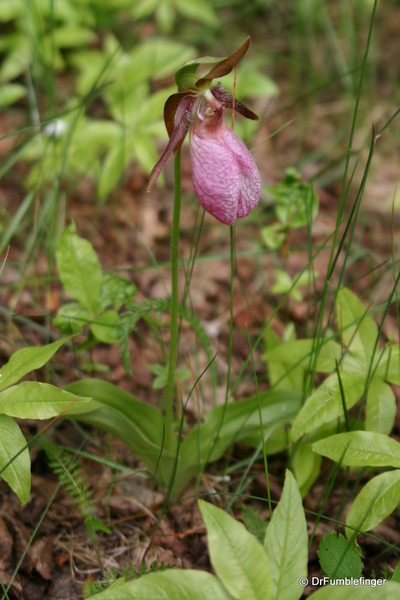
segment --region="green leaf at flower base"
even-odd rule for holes
[[[293,474],[287,469],[282,495],[278,505],[274,511],[265,536],[264,544],[272,571],[274,583],[274,591],[272,597],[276,600],[297,600],[302,596],[303,590],[299,583],[299,578],[307,575],[308,553],[308,546],[307,525],[299,489]]]
[[[16,351],[10,358],[8,362],[0,369],[0,391],[14,384],[24,376],[30,372],[41,367],[48,362],[57,351],[69,338],[64,338],[48,345],[26,348]]]
[[[27,91],[25,87],[19,84],[8,84],[0,87],[0,108],[5,108],[13,104],[26,95]]]
[[[79,414],[96,409],[98,405],[88,397],[80,397],[51,385],[46,383],[30,382],[23,382],[8,388],[0,393],[0,414],[6,414],[10,416],[26,419],[48,419],[56,416],[62,413]]]
[[[343,410],[343,403],[342,394],[337,374],[335,373],[324,381],[321,385],[308,399],[302,408],[294,421],[291,433],[291,437],[292,441],[297,441],[301,436],[334,419],[344,417]],[[365,385],[365,379],[352,373],[345,372],[341,374],[341,380],[344,391],[346,408],[349,409],[360,399],[363,393]]]
[[[361,558],[357,551],[345,538],[342,534],[337,535],[334,531],[326,534],[321,541],[317,552],[320,564],[325,574],[331,579],[352,578],[358,578],[361,576],[363,565]]]
[[[356,358],[365,370],[368,370],[378,331],[375,321],[369,316],[362,302],[358,299],[356,295],[346,288],[342,288],[338,293],[336,305],[336,315],[338,326],[342,334],[344,344],[349,347],[350,354]]]
[[[391,387],[386,383],[378,379],[373,379],[369,386],[368,391],[366,408],[365,427],[366,431],[372,431],[389,435],[393,427],[397,408],[395,395]]]
[[[301,442],[295,449],[291,465],[294,474],[299,487],[302,498],[306,496],[319,475],[322,461],[322,457],[314,452],[310,443]]]
[[[53,324],[64,334],[76,334],[81,332],[84,326],[89,325],[92,320],[87,310],[82,307],[78,302],[72,302],[61,306],[56,316],[53,320]]]
[[[386,435],[379,433],[360,431],[353,431],[355,432],[342,433],[317,441],[312,446],[314,451],[337,462],[341,460],[341,465],[352,467],[390,467],[400,468],[400,444]]]
[[[203,501],[199,500],[199,506],[207,531],[208,544],[211,563],[217,575],[231,596],[237,600],[269,600],[272,596],[272,588],[273,582],[271,569],[267,555],[264,549],[254,536],[248,532],[244,525],[237,521],[223,510]]]
[[[66,292],[73,298],[79,302],[94,317],[97,313],[103,273],[96,254],[90,242],[78,236],[73,223],[68,228],[63,231],[56,252],[57,264],[61,280]]]
[[[351,539],[360,532],[366,532],[376,527],[395,510],[400,501],[400,470],[395,470],[380,474],[370,481],[363,487],[351,506],[346,518],[346,535],[348,539]]]
[[[94,321],[91,324],[91,330],[94,336],[100,341],[104,343],[111,344],[118,341],[117,327],[120,321],[118,313],[114,310],[109,310],[96,317]]]
[[[146,574],[135,580],[127,582],[117,586],[111,586],[104,591],[91,597],[97,600],[232,600],[232,598],[226,591],[218,579],[209,573],[203,571],[174,569],[161,572]]]
[[[10,487],[16,494],[20,500],[23,506],[29,498],[31,485],[30,468],[30,457],[26,441],[19,427],[13,418],[0,413],[0,476]]]
[[[341,585],[333,587],[334,586],[327,585],[320,589],[310,596],[313,600],[397,600],[400,596],[400,584],[396,582],[381,580],[381,584],[379,586],[373,587],[369,585],[358,586],[350,585],[345,587]]]

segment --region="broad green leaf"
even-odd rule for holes
[[[230,596],[215,576],[203,571],[189,570],[180,570],[176,569],[144,575],[137,579],[115,587],[114,585],[99,594],[95,594],[92,598],[98,600],[220,600],[232,600]]]
[[[338,327],[342,333],[344,343],[349,349],[350,355],[355,357],[360,363],[364,369],[368,370],[377,336],[378,331],[376,323],[371,317],[367,315],[367,311],[362,303],[355,294],[346,288],[342,288],[338,293],[336,305],[336,315]]]
[[[112,306],[117,311],[124,306],[133,301],[135,295],[137,290],[135,284],[119,276],[114,276],[105,274],[103,277],[99,301],[100,310],[104,310],[108,307]]]
[[[386,347],[384,355],[377,368],[375,375],[376,378],[384,379],[384,380],[396,385],[400,385],[400,347],[398,343],[393,345],[389,345]]]
[[[312,600],[397,600],[400,596],[400,583],[380,579],[380,585],[378,585],[378,580],[375,581],[376,587],[368,585],[356,586],[352,585],[344,586],[343,585],[335,586],[326,585],[318,590],[311,596]]]
[[[175,4],[181,14],[188,19],[192,19],[205,25],[211,27],[216,27],[219,25],[220,21],[213,9],[210,2],[206,0],[192,0],[188,3],[187,0],[175,0]]]
[[[377,432],[389,435],[392,430],[394,424],[397,406],[395,396],[390,386],[383,381],[375,378],[369,385],[366,408],[365,429],[369,431]]]
[[[400,470],[394,470],[379,475],[372,479],[363,487],[351,506],[346,519],[346,534],[349,540],[360,532],[365,532],[374,528],[378,525],[395,510],[400,501]]]
[[[321,467],[322,457],[314,452],[312,449],[311,444],[302,442],[295,448],[291,464],[292,469],[299,487],[301,495],[304,498],[318,477]]]
[[[331,579],[352,578],[359,578],[362,572],[363,564],[359,554],[354,546],[348,542],[342,534],[334,532],[328,532],[321,541],[317,552],[321,567],[326,575]]]
[[[64,334],[76,334],[81,332],[84,326],[89,325],[92,320],[87,310],[82,307],[78,302],[72,302],[61,306],[56,316],[53,320],[53,324]]]
[[[302,391],[304,378],[304,370],[300,367],[296,367],[290,370],[284,360],[275,359],[269,360],[270,355],[274,356],[274,352],[279,348],[286,345],[281,343],[279,339],[270,327],[268,327],[265,334],[265,338],[267,351],[263,356],[267,363],[270,383],[276,389]]]
[[[0,108],[4,108],[8,106],[13,104],[26,95],[27,92],[25,87],[19,84],[7,84],[9,85],[4,85],[0,87]]]
[[[65,391],[46,383],[30,382],[24,382],[8,388],[0,393],[0,414],[6,414],[10,416],[26,419],[48,419],[65,412],[69,415],[74,414],[79,414],[95,409],[98,405],[92,401],[90,397],[80,397]]]
[[[40,368],[50,360],[55,353],[69,338],[62,339],[47,345],[34,347],[24,348],[15,352],[10,358],[8,362],[0,369],[0,391],[12,385],[28,373],[36,369]]]
[[[270,362],[280,362],[284,364],[288,367],[299,366],[306,368],[313,363],[313,353],[317,347],[313,339],[303,339],[301,340],[294,340],[275,347],[265,353],[263,357]],[[326,342],[321,346],[315,368],[316,372],[324,372],[328,373],[335,370],[336,362],[341,358],[341,348],[339,344],[331,340]]]
[[[294,422],[291,433],[291,439],[296,442],[301,436],[334,419],[344,417],[342,395],[337,374],[334,373],[324,381],[321,385],[308,399],[302,408]],[[352,373],[343,372],[341,375],[342,384],[344,389],[345,403],[348,410],[355,405],[362,395],[365,387],[365,378],[359,376]]]
[[[12,417],[2,414],[0,416],[0,476],[11,488],[16,494],[20,500],[22,505],[26,503],[29,497],[31,484],[30,469],[30,457],[26,441],[19,427]]]
[[[125,167],[128,164],[130,157],[127,153],[123,143],[120,143],[113,148],[109,150],[104,161],[103,167],[99,178],[97,191],[99,199],[102,201],[106,199],[109,194],[117,185]]]
[[[271,568],[265,550],[253,535],[249,533],[243,524],[237,521],[223,510],[203,501],[199,500],[199,507],[206,527],[210,559],[212,565],[218,577],[233,598],[240,600],[267,600],[272,598],[272,577]]]
[[[91,329],[95,337],[100,341],[104,343],[112,344],[118,340],[117,329],[119,322],[119,317],[118,313],[114,310],[108,310],[101,315],[95,318],[91,325]]]
[[[299,488],[293,475],[290,471],[286,470],[285,482],[281,498],[278,505],[273,512],[271,520],[268,526],[264,543],[273,576],[274,584],[272,599],[277,600],[297,600],[302,596],[303,590],[299,583],[299,577],[307,576],[308,552],[308,545],[307,526]]]
[[[379,433],[360,431],[337,434],[314,443],[312,447],[314,451],[337,462],[341,460],[342,465],[352,467],[386,467],[391,466],[396,468],[400,468],[400,444],[386,435]]]
[[[67,293],[78,302],[95,317],[97,311],[102,279],[102,270],[96,254],[90,242],[79,237],[75,232],[75,226],[72,224],[69,228],[65,229],[59,242],[56,253],[58,269],[62,283]]]
[[[55,29],[52,35],[52,41],[57,48],[72,48],[92,43],[96,40],[97,36],[92,30],[74,25],[74,26],[67,25]]]

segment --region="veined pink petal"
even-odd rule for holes
[[[202,206],[223,224],[233,225],[237,218],[245,217],[258,203],[261,190],[261,181],[259,173],[251,154],[245,145],[227,125],[222,117],[216,127],[207,127],[205,121],[199,121],[193,126],[190,136],[190,143],[193,183],[195,192]]]

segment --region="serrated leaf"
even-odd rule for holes
[[[118,339],[117,327],[120,321],[118,313],[114,310],[108,310],[102,314],[97,317],[91,324],[91,329],[95,337],[100,341],[104,343],[111,344],[117,341]]]
[[[90,242],[80,237],[76,234],[74,224],[65,229],[61,236],[56,252],[57,264],[61,280],[67,293],[89,311],[92,317],[96,315],[98,307],[100,290],[102,281],[102,269],[95,252]]]
[[[60,389],[49,384],[36,382],[24,382],[8,388],[0,393],[0,414],[5,414],[14,417],[26,419],[48,419],[58,415],[63,412],[70,414],[80,414],[97,408],[97,404],[88,397],[80,397]]]
[[[386,435],[378,433],[359,431],[342,433],[317,441],[312,446],[314,451],[335,461],[341,460],[343,465],[351,467],[386,467],[391,466],[396,468],[400,468],[400,444]]]
[[[19,427],[12,417],[2,414],[0,416],[0,476],[10,487],[16,494],[20,500],[23,506],[29,498],[31,485],[30,466],[30,457],[26,441]]]
[[[348,346],[350,354],[355,357],[366,370],[368,370],[378,331],[375,321],[369,316],[362,302],[358,299],[356,295],[346,288],[342,288],[338,293],[336,307],[336,314],[338,326],[342,333],[344,344]]]
[[[369,385],[367,398],[365,424],[365,430],[370,431],[377,432],[389,435],[392,430],[394,424],[397,407],[396,403],[396,399],[392,389],[388,384],[375,378]]]
[[[217,575],[231,596],[238,600],[267,600],[271,598],[272,582],[272,574],[267,556],[262,546],[253,535],[249,533],[243,524],[237,521],[223,510],[203,501],[199,500],[199,507],[206,527],[210,560]]]
[[[97,600],[142,600],[231,600],[231,596],[226,591],[217,578],[206,571],[186,570],[171,570],[144,575],[138,579],[124,583],[116,588],[112,586],[104,591],[91,597]]]
[[[321,467],[322,457],[314,452],[312,449],[311,444],[302,442],[295,449],[291,465],[294,474],[300,490],[301,496],[304,498],[318,477]]]
[[[264,544],[273,575],[274,585],[272,599],[277,600],[297,600],[302,596],[303,590],[299,583],[299,578],[307,575],[308,553],[308,546],[307,525],[299,489],[292,473],[286,469],[285,482],[281,498],[278,505],[274,511],[266,533]]]
[[[321,385],[308,399],[302,408],[294,421],[291,433],[291,439],[296,442],[301,436],[334,419],[344,417],[342,395],[340,386],[337,374],[335,373],[324,381]],[[352,373],[342,372],[341,379],[344,390],[346,408],[349,409],[359,400],[363,393],[365,385],[365,379]]]
[[[384,581],[384,585],[373,587],[369,585],[363,585],[359,587],[350,585],[345,587],[341,585],[337,587],[327,585],[324,587],[316,591],[312,596],[313,600],[397,600],[400,596],[400,584],[398,583],[382,580]]]
[[[378,525],[395,510],[400,501],[400,470],[395,470],[378,475],[364,486],[352,504],[346,518],[346,535],[349,540],[360,532],[365,532],[374,528]]]
[[[48,362],[57,351],[69,338],[62,339],[47,345],[22,349],[17,351],[11,356],[9,360],[0,370],[0,391],[12,385],[28,373],[41,367]]]
[[[334,531],[326,534],[321,541],[317,552],[321,567],[326,575],[331,579],[352,578],[358,578],[361,576],[363,565],[361,558],[357,551],[345,538],[342,534],[337,535]]]

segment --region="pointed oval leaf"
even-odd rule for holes
[[[378,475],[364,486],[354,501],[347,515],[346,522],[346,534],[349,540],[360,532],[365,532],[374,528],[378,525],[395,510],[400,501],[400,470],[395,470]]]
[[[63,231],[56,252],[57,264],[61,280],[66,291],[69,295],[77,301],[94,316],[96,315],[102,279],[102,269],[92,245],[89,241],[79,237],[75,232],[75,226],[73,225]]]
[[[292,469],[299,487],[302,498],[304,498],[316,480],[320,472],[321,467],[322,457],[314,452],[312,449],[311,444],[303,442],[296,447],[292,461]]]
[[[213,567],[217,575],[233,598],[240,600],[267,600],[272,598],[272,576],[270,566],[266,552],[254,536],[248,532],[244,525],[234,519],[224,511],[210,504],[200,500],[199,507],[206,526],[210,558]]]
[[[400,348],[399,344],[386,346],[384,355],[378,366],[376,371],[375,376],[396,385],[400,385]]]
[[[29,498],[31,485],[30,468],[30,457],[26,441],[17,423],[9,416],[2,414],[0,417],[0,476],[10,487],[16,494],[20,500],[23,506]]]
[[[281,362],[288,366],[297,366],[308,367],[314,360],[314,356],[316,345],[313,339],[304,339],[300,340],[295,340],[278,345],[265,353],[263,358],[270,362]],[[321,346],[315,368],[316,372],[328,373],[335,370],[336,362],[340,360],[341,354],[341,348],[339,344],[331,340],[326,342]]]
[[[278,505],[274,511],[266,533],[264,544],[272,571],[275,586],[273,596],[274,600],[298,600],[302,595],[304,589],[299,585],[299,578],[307,575],[308,553],[308,546],[307,525],[299,489],[292,473],[287,469],[282,495]]]
[[[0,414],[5,414],[14,417],[25,419],[46,419],[51,418],[65,412],[69,414],[78,414],[93,410],[98,407],[97,403],[86,397],[80,397],[51,385],[46,383],[30,382],[24,382],[8,388],[0,393]]]
[[[400,468],[400,444],[386,435],[377,433],[362,431],[351,432],[338,434],[315,442],[312,447],[314,451],[337,462],[341,461],[341,465],[352,467],[384,467],[391,466],[396,468]]]
[[[346,288],[342,288],[337,295],[336,311],[338,326],[342,332],[343,338],[345,345],[349,347],[350,354],[357,358],[362,365],[367,369],[369,365],[374,347],[378,331],[376,323],[371,317],[367,315],[367,311],[362,303],[355,294]]]
[[[10,358],[8,362],[0,369],[0,391],[14,384],[24,376],[35,369],[39,369],[50,360],[55,353],[69,338],[67,337],[47,345],[27,348],[16,351]]]
[[[368,391],[366,410],[365,427],[367,431],[373,431],[389,435],[392,430],[394,424],[397,406],[394,393],[390,386],[382,380],[374,379],[370,384]]]
[[[344,416],[343,411],[343,402],[341,390],[337,374],[335,373],[324,381],[320,387],[310,396],[299,413],[293,424],[291,435],[291,439],[296,442],[301,436],[334,419]],[[344,391],[346,407],[349,409],[356,404],[362,395],[365,387],[365,378],[352,373],[342,372],[341,378]]]
[[[104,600],[145,600],[231,600],[231,596],[226,591],[217,578],[209,573],[203,571],[187,570],[170,570],[168,571],[152,573],[145,575],[136,580],[118,585],[117,589],[113,586],[100,593],[93,596],[93,599]]]

